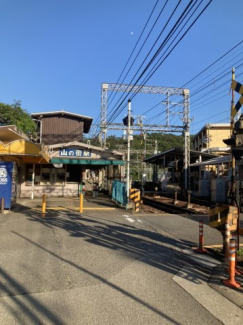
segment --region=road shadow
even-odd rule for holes
[[[3,268],[0,268],[0,291],[6,296],[11,296],[11,302],[6,299],[1,299],[1,303],[4,307],[7,312],[18,322],[14,324],[26,324],[26,319],[28,319],[28,324],[49,324],[58,325],[56,324],[64,325],[65,323],[53,312],[51,310],[49,306],[46,306],[42,303],[33,295],[29,295],[27,288],[25,288],[23,284],[19,283],[14,277],[9,275]]]
[[[150,231],[122,223],[118,223],[111,220],[107,221],[100,218],[96,218],[87,214],[80,216],[81,214],[64,211],[52,211],[43,218],[32,213],[25,214],[30,221],[41,223],[49,228],[65,230],[69,236],[76,238],[81,238],[90,244],[104,247],[113,250],[119,251],[134,256],[142,262],[172,274],[176,274],[185,262],[182,250],[195,246],[195,243],[190,241],[177,239],[169,235],[167,236],[154,231]],[[193,279],[194,282],[200,283],[200,279]]]
[[[69,236],[77,240],[77,245],[82,245],[81,239],[93,245],[104,247],[110,250],[119,251],[133,259],[169,273],[172,276],[178,272],[184,264],[183,257],[179,251],[195,244],[191,242],[181,240],[152,231],[147,230],[134,227],[134,226],[108,220],[86,214],[81,215],[77,213],[64,212],[60,211],[56,212],[52,211],[46,214],[46,217],[42,217],[41,213],[28,209],[24,209],[24,216],[27,220],[33,223],[40,223],[45,227],[50,228],[54,233],[60,229]],[[59,260],[71,266],[80,272],[80,276],[84,274],[117,291],[127,297],[140,304],[173,324],[179,324],[176,319],[171,318],[162,311],[140,298],[108,280],[97,272],[92,272],[78,263],[73,261],[71,256],[64,257],[56,252],[49,246],[30,239],[27,235],[17,231],[12,231],[13,234],[54,258]],[[8,273],[1,268],[1,277],[6,280],[1,282],[1,290],[13,298],[14,305],[22,309],[26,314],[32,323],[39,323],[37,310],[40,308],[50,324],[63,324],[51,310],[51,309],[39,303],[32,295],[28,295],[28,288],[24,288],[24,284],[19,284],[17,280],[7,274]],[[199,284],[206,279],[206,274],[202,271],[197,279],[189,272],[183,275],[184,278]],[[13,315],[16,309],[7,304],[6,307]],[[19,295],[26,295],[25,302],[16,298]],[[18,318],[17,313],[14,317]]]

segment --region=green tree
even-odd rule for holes
[[[10,105],[8,104],[0,103],[0,116],[4,118],[7,122],[8,124],[12,124],[17,126],[17,128],[24,132],[26,135],[30,136],[35,134],[36,127],[35,123],[27,112],[27,111],[22,108],[21,107],[21,101],[15,101],[14,104]]]

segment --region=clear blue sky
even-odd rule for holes
[[[16,100],[21,100],[23,108],[30,113],[43,111],[64,110],[83,115],[92,116],[95,120],[100,113],[101,101],[101,84],[105,82],[112,83],[116,82],[157,0],[23,0],[0,0],[0,38],[1,42],[0,59],[0,102],[11,104]],[[242,40],[242,23],[243,11],[242,0],[214,0],[209,7],[163,64],[147,83],[147,85],[156,86],[180,87]],[[207,78],[215,82],[207,89],[213,93],[204,97],[212,104],[203,105],[202,99],[191,98],[191,117],[195,117],[191,127],[191,133],[196,133],[205,123],[228,122],[230,103],[229,89],[230,84],[220,88],[222,99],[214,101],[217,97],[217,87],[221,84],[216,75],[235,62],[239,62],[243,55],[242,44],[236,52],[221,62],[222,69],[218,71],[208,70],[212,74]],[[130,73],[124,82],[129,84],[136,70],[151,47],[168,18],[168,14],[179,1],[169,0],[166,10],[161,16],[154,30]],[[165,97],[157,95],[137,95],[132,102],[133,115],[142,114]],[[161,117],[151,120],[151,124],[162,122],[164,106],[160,105],[146,115],[147,120],[161,113]],[[160,0],[152,17],[147,34],[165,1]],[[243,82],[242,67],[236,70],[236,79]],[[124,110],[116,121],[120,123],[125,114]],[[189,0],[182,0],[181,8],[185,7]],[[199,87],[196,83],[192,89],[188,86],[191,92]],[[174,117],[174,123],[180,124],[178,117]],[[230,67],[228,77],[223,82],[231,78]],[[210,0],[204,0],[202,7]]]

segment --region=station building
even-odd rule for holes
[[[156,183],[161,183],[161,189],[173,192],[176,188],[178,190],[184,188],[184,182],[183,165],[184,153],[183,149],[175,147],[150,157],[144,159],[144,162],[153,165],[153,181]],[[195,163],[201,161],[205,161],[217,157],[216,155],[209,153],[205,152],[201,152],[193,150],[190,150],[190,159],[191,163]],[[198,171],[191,170],[190,188],[196,190],[198,187],[200,178],[205,178],[204,171]]]
[[[217,202],[226,202],[227,196],[228,183],[230,179],[230,167],[232,159],[230,155],[230,148],[222,141],[230,137],[230,123],[217,124],[206,124],[192,139],[192,148],[190,151],[190,174],[189,187],[193,195],[203,197],[211,198],[212,201]],[[184,178],[183,177],[183,162],[184,154],[183,149],[177,148],[174,148],[145,159],[144,162],[148,164],[152,164],[154,168],[153,181],[161,184],[162,190],[173,192],[183,189]]]
[[[94,185],[101,190],[110,192],[113,179],[122,179],[124,176],[124,158],[122,153],[115,151],[111,151],[83,142],[83,134],[89,132],[92,122],[92,118],[87,116],[75,114],[64,111],[54,111],[50,112],[35,113],[31,115],[37,126],[37,138],[32,141],[13,126],[0,126],[0,160],[5,161],[14,161],[17,167],[18,175],[17,186],[17,196],[22,197],[38,197],[45,193],[49,196],[77,196],[82,191],[92,191]]]

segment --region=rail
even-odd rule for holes
[[[202,212],[197,211],[190,209],[182,207],[168,203],[157,201],[156,199],[150,198],[144,196],[142,199],[144,204],[151,206],[159,210],[163,210],[162,211],[175,214],[175,213],[192,214],[202,214]]]

